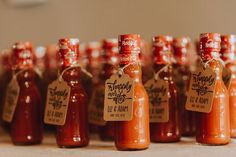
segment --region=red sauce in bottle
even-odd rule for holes
[[[212,60],[214,61],[208,62],[209,67],[216,73],[216,77],[215,94],[213,98],[212,107],[211,111],[209,113],[205,113],[197,112],[196,115],[196,139],[198,143],[212,145],[220,145],[229,143],[230,139],[230,132],[229,109],[229,97],[228,92],[222,80],[222,67],[221,63],[217,60]],[[200,51],[202,62],[206,62],[212,59],[218,59],[219,55],[221,38],[220,39],[220,34],[216,33],[205,33],[200,35]]]
[[[231,73],[230,83],[228,87],[229,97],[229,101],[230,119],[230,133],[231,137],[236,137],[236,65],[235,61],[236,47],[236,36],[234,35],[222,35],[221,38],[221,57],[225,62],[225,68],[229,69]]]
[[[99,75],[101,71],[101,67],[102,59],[101,54],[102,50],[101,43],[99,42],[93,41],[95,42],[89,42],[86,46],[85,50],[87,57],[87,66],[86,68],[92,75],[93,76],[92,79],[87,79],[86,77],[83,81],[85,85],[86,83],[86,87],[85,87],[88,94],[89,100],[91,100],[92,93],[93,91],[93,87],[97,86],[99,83]],[[94,124],[89,124],[89,131],[93,134],[95,134],[99,132],[98,126]]]
[[[190,69],[190,57],[189,59],[190,38],[186,37],[180,37],[174,39],[173,44],[175,62],[173,65],[174,76],[176,85],[177,86],[178,102],[181,120],[180,122],[181,124],[181,134],[185,136],[194,136],[196,128],[195,123],[195,112],[185,110],[185,106],[187,97],[187,91],[190,79],[191,74]]]
[[[153,67],[155,72],[159,72],[162,68],[168,64],[170,64],[167,68],[160,72],[159,77],[166,81],[168,83],[169,87],[169,118],[168,122],[160,122],[150,123],[150,133],[151,141],[156,142],[175,142],[179,141],[181,136],[180,133],[179,113],[178,112],[177,95],[176,86],[173,80],[173,75],[171,63],[172,52],[172,48],[171,45],[173,40],[171,36],[157,36],[153,38],[153,51],[154,63]]]
[[[118,43],[117,39],[107,39],[103,41],[103,64],[101,72],[100,79],[98,87],[94,87],[97,88],[104,88],[105,84],[105,81],[111,77],[116,71],[116,67],[118,64]],[[100,126],[99,129],[99,135],[102,140],[113,140],[114,138],[114,122],[110,121],[108,121],[104,126]],[[97,105],[105,103],[104,102],[104,92],[103,94],[102,93],[103,97],[102,99],[97,99],[100,100]]]
[[[42,134],[43,129],[42,112],[42,106],[41,97],[38,88],[36,84],[36,74],[33,68],[33,54],[31,49],[27,49],[27,44],[19,42],[13,46],[13,53],[12,57],[14,69],[15,69],[15,73],[18,73],[17,78],[18,83],[20,87],[20,91],[13,119],[11,123],[11,129],[10,133],[13,144],[27,145],[32,144],[37,144],[41,143],[43,137]]]
[[[120,35],[118,43],[119,45],[120,63],[120,67],[128,66],[124,69],[124,73],[128,74],[134,81],[134,95],[133,112],[133,116],[132,120],[128,121],[115,121],[115,145],[118,150],[133,150],[148,149],[150,141],[149,132],[149,103],[148,96],[144,87],[142,83],[142,75],[141,66],[139,65],[140,41],[140,36],[136,34],[128,34],[126,35]]]
[[[86,92],[81,83],[80,79],[81,72],[81,68],[79,67],[69,68],[72,66],[78,65],[79,51],[79,43],[78,39],[69,39],[65,38],[59,40],[59,53],[61,61],[61,72],[67,68],[71,69],[66,70],[62,76],[64,81],[66,81],[71,88],[70,97],[66,118],[65,124],[61,126],[57,126],[56,137],[57,143],[59,147],[78,147],[87,146],[89,142],[88,131],[88,100]]]

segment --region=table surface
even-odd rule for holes
[[[80,157],[116,157],[120,156],[131,157],[135,156],[136,157],[143,156],[150,157],[148,156],[163,157],[182,157],[186,156],[191,157],[205,157],[212,156],[218,157],[222,156],[231,157],[236,157],[236,139],[232,140],[230,144],[223,146],[205,146],[197,144],[196,143],[194,138],[182,138],[181,141],[182,142],[162,144],[158,143],[152,143],[149,148],[150,149],[139,151],[117,151],[114,146],[114,142],[103,142],[99,140],[95,137],[92,138],[88,147],[67,149],[65,148],[58,148],[55,142],[56,142],[53,133],[46,133],[42,145],[24,146],[14,146],[11,142],[10,137],[4,131],[0,131],[1,132],[0,137],[0,157],[45,157]]]

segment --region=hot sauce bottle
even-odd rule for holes
[[[195,125],[195,113],[191,111],[186,110],[185,107],[187,95],[187,87],[189,84],[191,74],[190,70],[189,53],[190,43],[190,39],[191,38],[185,37],[174,38],[173,43],[174,55],[175,63],[173,64],[173,68],[175,81],[177,88],[178,100],[178,104],[180,109],[181,125],[181,134],[185,136],[191,136],[195,135],[196,126]]]
[[[220,50],[222,60],[225,61],[225,68],[229,70],[231,72],[231,76],[227,82],[228,83],[227,85],[229,93],[229,101],[230,119],[230,133],[231,137],[236,137],[236,65],[235,61],[236,47],[236,36],[234,35],[222,35],[221,38],[221,52]]]
[[[41,143],[42,139],[43,122],[42,119],[42,106],[41,97],[38,89],[36,83],[36,79],[37,75],[33,69],[34,65],[33,64],[33,53],[31,49],[27,49],[27,45],[21,42],[17,42],[13,47],[13,55],[12,53],[13,66],[15,70],[13,75],[15,75],[19,86],[20,90],[15,111],[14,116],[11,123],[11,129],[10,133],[13,144],[22,145],[37,144]]]
[[[59,40],[59,52],[61,63],[60,71],[63,79],[71,88],[70,95],[65,124],[61,126],[57,126],[56,137],[57,143],[59,147],[78,147],[87,146],[89,142],[88,131],[88,110],[87,112],[88,104],[88,100],[87,95],[80,81],[81,77],[81,69],[78,65],[79,53],[79,39],[69,39],[65,38]]]
[[[160,122],[150,123],[150,135],[151,141],[156,142],[175,142],[179,141],[181,136],[180,133],[179,113],[178,112],[177,95],[176,86],[173,79],[173,75],[171,62],[172,52],[172,46],[173,38],[170,36],[155,36],[153,39],[153,57],[154,61],[153,66],[155,73],[159,73],[159,77],[168,83],[169,88],[168,92],[169,100],[169,108],[169,117],[167,122]]]
[[[90,101],[92,100],[91,98],[93,91],[93,87],[98,85],[99,83],[99,75],[101,71],[101,67],[102,59],[101,54],[102,50],[101,43],[96,41],[92,41],[94,42],[90,42],[85,46],[85,50],[87,58],[87,68],[86,66],[87,71],[91,73],[93,77],[91,78],[93,79],[84,78],[83,81],[86,85],[85,89],[88,94],[89,99]],[[98,126],[97,126],[93,124],[89,124],[89,131],[92,133],[96,134],[98,131]]]
[[[216,33],[205,33],[200,35],[200,53],[202,61],[206,64],[215,72],[216,76],[216,81],[215,88],[212,105],[210,113],[196,112],[196,139],[198,143],[212,145],[221,145],[229,143],[230,139],[230,133],[229,110],[229,97],[228,92],[222,80],[222,65],[219,59],[220,43],[221,41],[220,34]]]
[[[128,76],[134,80],[134,92],[133,109],[132,113],[133,115],[132,120],[128,121],[115,121],[115,145],[118,150],[135,150],[148,149],[150,141],[149,132],[149,103],[148,96],[144,87],[142,83],[142,73],[139,59],[140,47],[140,36],[136,34],[127,34],[125,35],[120,35],[118,42],[119,46],[120,68],[124,67],[124,73],[130,75]]]
[[[103,42],[103,64],[100,77],[100,81],[98,89],[103,89],[102,91],[104,92],[104,90],[105,81],[111,77],[111,75],[115,73],[116,71],[116,67],[118,64],[118,43],[117,39],[105,39]],[[114,138],[114,122],[108,121],[110,122],[106,122],[104,126],[100,126],[99,129],[99,135],[102,140],[113,140]],[[99,97],[100,97],[97,103],[98,105],[104,103],[104,94],[100,93],[103,96],[96,95]],[[103,108],[103,105],[102,106]]]

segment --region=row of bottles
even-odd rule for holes
[[[43,120],[50,127],[55,125],[56,140],[59,147],[80,147],[89,145],[89,132],[98,133],[102,140],[114,140],[117,150],[132,150],[147,149],[150,142],[178,142],[182,136],[196,136],[197,143],[212,145],[220,145],[230,143],[230,137],[236,137],[235,93],[236,89],[235,57],[236,35],[221,35],[217,33],[206,33],[200,35],[199,50],[195,67],[191,57],[190,48],[191,42],[188,37],[173,38],[167,35],[153,37],[151,55],[147,56],[143,51],[148,51],[147,44],[141,41],[140,36],[136,34],[120,35],[118,39],[104,39],[101,44],[93,42],[89,44],[81,51],[79,40],[64,38],[59,40],[58,45],[52,45],[46,48],[41,47],[35,50],[30,42],[16,42],[11,49],[2,52],[1,57],[4,66],[1,79],[2,83],[0,87],[2,93],[1,100],[1,113],[4,127],[9,129],[12,142],[17,145],[26,144],[38,144],[42,142],[43,136]]]

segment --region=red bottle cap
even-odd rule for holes
[[[103,53],[105,63],[109,63],[114,64],[118,63],[118,40],[116,39],[106,39],[104,40],[103,41],[103,45],[104,55]]]
[[[204,34],[200,34],[200,54],[203,61],[211,59],[219,56],[219,52],[221,47],[221,38],[219,33],[202,33]]]
[[[225,61],[229,61],[229,60],[233,61],[235,59],[236,47],[236,35],[221,35],[221,49],[220,54],[221,52],[221,58]]]
[[[173,41],[174,56],[176,60],[177,64],[185,64],[188,60],[188,50],[190,47],[190,38],[188,37],[177,37],[179,38],[175,38]]]
[[[62,61],[63,66],[69,66],[73,65],[78,64],[79,54],[79,40],[77,38],[73,38],[67,39],[69,38],[62,38],[64,39],[60,39],[58,44],[59,46],[59,54],[60,58]]]
[[[171,62],[172,52],[172,48],[173,38],[171,36],[167,36],[167,35],[165,36],[157,36],[153,37],[153,49],[154,63],[159,64],[166,64]]]
[[[119,35],[118,41],[119,47],[119,53],[122,54],[141,53],[140,52],[140,35],[136,34],[127,34],[123,35]]]
[[[26,42],[16,42],[13,46],[12,50],[13,52],[12,56],[13,58],[13,66],[15,66],[15,68],[22,68],[29,67],[33,66],[33,57],[34,59],[32,49],[28,49]]]
[[[88,62],[87,67],[90,72],[93,73],[93,72],[91,71],[96,70],[101,68],[102,58],[102,46],[100,42],[94,41],[92,42],[87,43],[85,51],[86,51]]]
[[[141,51],[140,45],[141,47],[140,35],[136,34],[126,34],[124,35],[119,35],[118,40],[119,55],[120,63],[121,65],[128,64],[134,62],[138,62],[140,61],[140,57],[139,55]]]
[[[96,41],[91,42],[87,43],[86,48],[85,50],[89,59],[95,59],[100,57],[101,56],[101,52],[102,48],[101,43]]]

